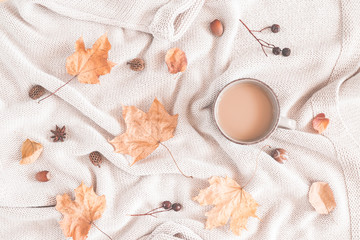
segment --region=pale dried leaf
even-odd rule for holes
[[[173,116],[167,113],[163,105],[155,98],[148,112],[145,113],[134,106],[123,106],[123,115],[127,128],[126,132],[116,137],[109,142],[114,146],[115,152],[127,154],[133,157],[133,164],[140,160],[145,158],[153,152],[158,147],[160,143],[172,138],[177,124],[178,115]]]
[[[206,229],[210,229],[225,225],[231,216],[230,228],[233,233],[240,236],[242,230],[246,229],[246,225],[249,217],[258,218],[256,214],[258,205],[252,196],[244,190],[241,187],[237,182],[232,179],[227,177],[225,178],[214,176],[209,179],[210,186],[208,188],[201,190],[198,196],[194,197],[193,200],[197,201],[202,205],[215,205],[215,207],[205,214],[207,216]]]
[[[111,45],[107,38],[107,34],[104,34],[95,42],[91,49],[85,49],[85,45],[82,37],[77,40],[75,46],[75,51],[72,55],[67,58],[66,63],[66,67],[67,71],[70,75],[77,76],[79,82],[89,84],[95,84],[99,83],[99,76],[104,75],[110,73],[111,69],[117,64],[107,60],[108,56],[108,52],[111,48]]]
[[[20,162],[21,165],[28,164],[32,163],[38,159],[41,154],[43,150],[43,146],[39,143],[36,142],[29,139],[28,139],[24,141],[21,149],[22,155],[22,159]]]
[[[106,205],[106,201],[105,196],[98,196],[94,191],[92,186],[88,187],[82,183],[79,187],[75,189],[75,199],[73,202],[68,194],[57,195],[56,200],[56,210],[62,213],[64,217],[60,222],[60,226],[63,232],[66,237],[71,237],[75,240],[85,240],[93,222],[101,217],[105,209]]]
[[[326,118],[324,113],[321,113],[316,116],[315,117],[312,122],[313,128],[320,134],[325,131],[330,121],[328,118]]]
[[[309,201],[311,204],[319,214],[329,214],[336,206],[336,204],[333,193],[328,183],[322,182],[314,182],[311,186],[309,192]]]
[[[177,48],[172,48],[168,50],[165,57],[165,61],[167,65],[169,73],[175,74],[179,72],[183,72],[186,70],[187,66],[187,59],[185,53],[181,49]]]

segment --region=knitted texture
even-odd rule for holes
[[[246,183],[253,174],[258,153],[264,145],[287,149],[290,160],[281,166],[267,153],[261,153],[255,177],[245,188],[260,205],[257,215],[262,219],[250,219],[240,239],[267,240],[310,239],[360,239],[359,162],[360,151],[359,78],[360,4],[357,0],[299,1],[277,0],[272,1],[190,0],[129,1],[107,0],[10,0],[0,3],[0,154],[0,239],[15,240],[52,239],[65,239],[58,224],[62,217],[55,209],[56,195],[67,193],[73,195],[73,191],[82,181],[88,186],[93,185],[97,195],[106,195],[107,207],[102,217],[95,224],[115,239],[231,239],[239,239],[231,233],[228,226],[210,230],[204,229],[208,208],[190,200],[208,185],[207,179],[212,176],[230,176],[241,185]],[[237,145],[224,138],[215,125],[212,107],[218,93],[228,82],[245,77],[257,78],[272,87],[278,96],[282,114],[296,120],[298,126],[296,130],[277,129],[269,139],[256,145],[248,146]],[[133,105],[146,112],[156,96],[170,114],[180,114],[174,138],[164,143],[172,152],[182,170],[195,179],[187,179],[180,175],[166,149],[161,146],[145,159],[130,167],[131,157],[115,153],[108,140],[124,132],[126,128],[121,112],[121,105]],[[66,57],[73,53],[75,41],[82,36],[88,48],[106,31],[112,46],[108,59],[117,64],[109,74],[100,77],[100,85],[81,84],[75,79],[51,97],[39,104],[28,96],[31,86],[40,85],[51,93],[71,78],[65,70]],[[334,193],[337,206],[330,215],[318,215],[308,201],[308,189],[315,180],[328,182]],[[292,51],[290,57],[274,56],[269,50],[269,58],[264,55],[259,45],[238,20],[240,18],[252,29],[259,29],[277,22],[282,27],[279,33],[263,32],[256,35],[282,48],[289,47]],[[177,46],[187,54],[188,66],[186,72],[173,75],[169,74],[164,59],[167,50]],[[27,137],[42,144],[45,150],[35,164],[19,165],[21,144]],[[178,212],[171,211],[159,214],[159,218],[147,217],[131,217],[127,214],[145,212],[158,206],[164,200],[182,203],[183,209]],[[331,122],[322,136],[311,128],[312,117],[323,111]],[[216,18],[224,23],[224,34],[220,37],[213,37],[208,24]],[[56,126],[66,126],[66,139],[62,142],[51,142],[51,131]],[[132,71],[126,63],[137,57],[145,60],[146,68],[140,72]],[[51,171],[52,179],[43,184],[35,180],[35,173],[45,170]],[[102,156],[101,168],[94,166],[89,159],[89,153],[99,151]],[[89,231],[89,239],[105,239],[101,232],[94,228]]]

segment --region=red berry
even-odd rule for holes
[[[172,209],[177,212],[178,211],[180,211],[182,207],[183,206],[179,203],[175,203],[172,205]]]
[[[167,210],[168,208],[169,210],[172,206],[172,203],[169,201],[165,201],[163,202],[162,203],[162,207]]]

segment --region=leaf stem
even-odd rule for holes
[[[259,152],[256,159],[256,166],[252,176],[251,177],[247,182],[242,188],[244,188],[252,181],[256,174],[256,172],[258,167],[259,157],[261,153],[264,149],[264,148],[268,147],[271,148],[271,146],[267,145],[266,145],[262,147]]]
[[[92,225],[105,235],[111,240],[112,240],[112,238],[98,227],[93,221],[92,224]]]
[[[193,176],[191,176],[185,175],[179,167],[173,155],[168,147],[161,142],[159,140],[159,144],[165,147],[170,154],[177,168],[182,175],[187,178],[193,178]]]
[[[39,103],[44,100],[55,94],[57,92],[62,88],[68,84],[79,75],[76,75],[74,76],[64,84],[58,88],[53,92],[45,97],[39,100],[38,103]]]

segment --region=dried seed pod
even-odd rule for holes
[[[273,151],[272,156],[275,160],[282,164],[289,159],[289,155],[287,151],[281,148],[278,148]]]
[[[36,180],[40,182],[46,182],[50,180],[51,179],[51,175],[49,171],[42,171],[38,172],[35,176]]]
[[[222,36],[224,30],[223,25],[220,20],[216,19],[210,23],[210,27],[211,31],[213,34],[214,35],[219,37]]]
[[[102,162],[102,154],[101,156],[100,152],[96,151],[92,152],[91,152],[89,156],[90,161],[91,161],[94,166],[98,166],[100,169],[100,165]]]
[[[39,98],[43,95],[44,95],[45,91],[45,87],[44,89],[43,87],[39,85],[36,85],[32,87],[29,91],[29,96],[30,98],[35,100]]]
[[[134,59],[126,63],[129,64],[131,69],[134,71],[141,71],[145,68],[145,64],[144,60],[143,60],[139,58],[134,58]]]

